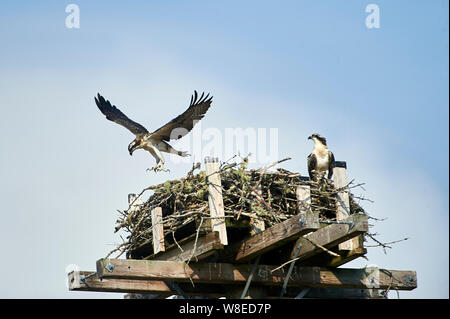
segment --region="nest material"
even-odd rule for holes
[[[336,196],[338,191],[330,181],[325,179],[319,182],[312,182],[296,173],[281,169],[271,173],[266,173],[267,168],[253,169],[247,169],[248,161],[245,157],[241,163],[223,164],[220,168],[220,173],[225,216],[235,221],[251,217],[264,221],[266,228],[289,218],[297,214],[299,205],[296,195],[297,186],[310,185],[311,197],[311,209],[319,214],[320,219],[332,220],[336,218]],[[137,210],[129,210],[122,213],[122,217],[117,222],[116,231],[122,227],[128,234],[128,241],[121,245],[123,250],[130,251],[152,240],[151,210],[155,207],[161,207],[163,214],[164,236],[169,235],[185,225],[209,215],[207,176],[205,170],[194,175],[194,171],[200,167],[200,162],[184,178],[170,181],[146,188],[154,192],[146,202]],[[351,213],[364,212],[350,193]]]

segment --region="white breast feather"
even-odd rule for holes
[[[329,164],[329,160],[328,153],[327,151],[324,155],[324,152],[314,152],[317,162],[316,170],[320,171],[324,171],[328,170]]]

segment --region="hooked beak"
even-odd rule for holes
[[[312,139],[312,136],[309,136],[308,139]]]
[[[130,156],[132,156],[132,155],[135,150],[140,148],[140,141],[135,140],[133,141],[129,144],[128,149]]]

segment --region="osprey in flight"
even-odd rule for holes
[[[190,104],[186,111],[152,133],[149,132],[144,126],[130,119],[115,106],[105,99],[99,94],[94,98],[97,106],[107,119],[123,126],[137,136],[129,145],[128,149],[130,156],[136,150],[141,148],[149,151],[156,160],[155,166],[148,170],[161,171],[169,171],[164,168],[164,159],[161,152],[165,152],[175,154],[183,157],[190,156],[185,152],[178,151],[166,142],[175,139],[179,139],[187,134],[193,128],[197,121],[201,120],[211,105],[212,99],[208,93],[205,97],[203,92],[200,98],[195,90],[192,96]]]
[[[313,140],[314,144],[314,149],[312,153],[308,157],[307,164],[308,162],[308,169],[309,175],[311,180],[317,181],[324,176],[328,170],[328,179],[331,179],[333,172],[333,168],[335,160],[332,152],[327,149],[326,139],[318,134],[313,134],[307,138]]]

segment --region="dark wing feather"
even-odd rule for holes
[[[152,133],[152,138],[156,140],[162,140],[169,141],[172,139],[178,139],[186,135],[194,127],[195,123],[203,118],[210,106],[212,101],[212,95],[210,98],[208,93],[205,97],[203,92],[199,99],[196,91],[194,91],[194,94],[191,98],[190,106],[185,112],[178,116],[162,127]],[[175,136],[171,136],[174,129],[182,129],[176,132]]]
[[[335,160],[334,155],[331,151],[329,151],[328,156],[329,156],[329,160],[328,175],[328,179],[331,179],[333,174],[333,169],[335,164]]]
[[[307,162],[308,166],[308,170],[309,176],[311,180],[315,180],[315,175],[313,171],[314,170],[316,169],[317,163],[317,159],[315,155],[316,154],[311,153],[308,157]]]
[[[130,119],[123,113],[117,108],[108,101],[103,98],[99,93],[96,98],[94,97],[96,104],[100,110],[106,117],[107,119],[123,126],[132,132],[133,134],[138,135],[148,133],[147,129],[138,123],[135,122]]]

